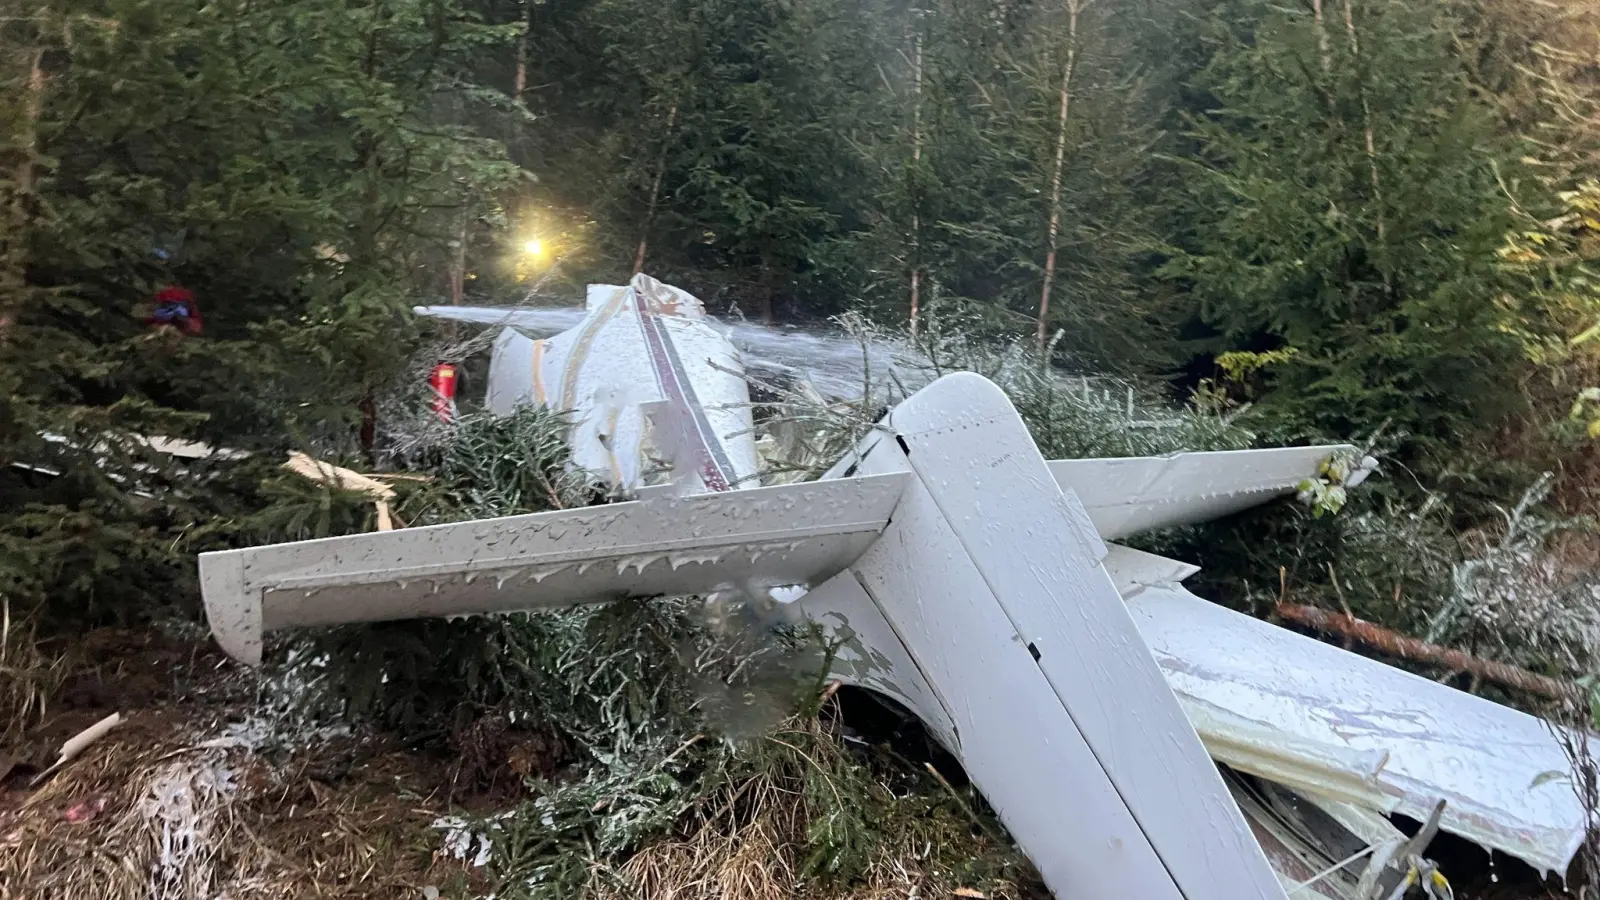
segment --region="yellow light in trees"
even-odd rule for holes
[[[535,238],[525,242],[523,246],[524,251],[529,255],[535,256],[542,255],[544,249],[542,241]]]

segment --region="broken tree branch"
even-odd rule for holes
[[[379,531],[393,530],[393,516],[391,504],[395,497],[395,491],[388,485],[369,477],[345,468],[332,465],[296,451],[290,451],[290,461],[283,466],[310,480],[320,482],[342,490],[356,491],[367,495],[374,503],[377,515],[377,526]]]
[[[1400,659],[1460,670],[1507,687],[1558,700],[1570,698],[1576,689],[1574,685],[1511,665],[1477,658],[1460,651],[1401,635],[1391,630],[1344,613],[1337,613],[1311,606],[1279,602],[1275,608],[1276,615],[1289,622],[1352,639],[1378,652]]]
[[[64,742],[57,760],[33,779],[32,784],[39,785],[81,754],[90,746],[108,733],[122,721],[120,713],[112,713]]]

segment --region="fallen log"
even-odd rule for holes
[[[1504,686],[1557,700],[1570,699],[1577,690],[1576,685],[1535,673],[1513,665],[1477,658],[1464,652],[1402,635],[1381,626],[1344,613],[1337,613],[1312,606],[1279,602],[1275,608],[1276,615],[1290,622],[1355,640],[1385,655],[1469,673]]]

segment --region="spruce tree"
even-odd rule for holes
[[[473,66],[481,53],[508,42],[521,26],[491,24],[463,4],[388,0],[355,6],[329,0],[267,5],[60,0],[3,26],[5,90],[3,196],[7,217],[0,314],[0,591],[18,614],[43,606],[78,624],[145,618],[193,604],[193,552],[221,542],[265,537],[235,533],[267,501],[261,487],[290,444],[332,455],[358,453],[369,440],[375,390],[390,379],[418,340],[409,305],[442,292],[440,249],[465,218],[489,216],[516,173],[499,147],[468,125],[509,110],[504,96],[477,83]],[[206,463],[181,477],[173,460],[137,440],[158,434],[262,453],[241,472]],[[205,324],[199,335],[146,324],[153,294],[171,283],[194,292]]]
[[[1350,437],[1387,423],[1408,437],[1410,451],[1446,454],[1496,422],[1517,400],[1518,353],[1499,300],[1504,282],[1495,254],[1510,219],[1495,173],[1512,165],[1483,104],[1468,88],[1450,48],[1450,22],[1436,5],[1381,0],[1345,0],[1304,10],[1250,2],[1231,4],[1209,31],[1212,57],[1194,81],[1203,105],[1191,118],[1191,145],[1179,163],[1189,175],[1182,201],[1190,217],[1166,272],[1190,291],[1199,319],[1217,334],[1210,350],[1277,351],[1267,369],[1263,405],[1294,429]]]

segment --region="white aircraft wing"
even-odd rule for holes
[[[253,665],[260,660],[264,633],[283,628],[559,607],[631,596],[701,594],[733,586],[769,587],[818,584],[856,560],[885,528],[901,494],[906,476],[888,476],[808,483],[726,493],[655,497],[644,501],[205,553],[200,556],[201,585],[211,630],[227,652]]]
[[[588,313],[585,309],[572,307],[553,308],[539,307],[523,309],[511,307],[481,307],[442,305],[413,307],[415,313],[433,318],[483,325],[497,325],[535,330],[547,330],[553,327],[569,328],[578,325]]]
[[[1571,767],[1560,740],[1543,720],[1208,602],[1173,584],[1136,589],[1126,599],[1140,632],[1215,759],[1302,792],[1425,821],[1440,798],[1446,801],[1440,828],[1521,859],[1546,872],[1564,872],[1585,836],[1586,814],[1566,774]]]

